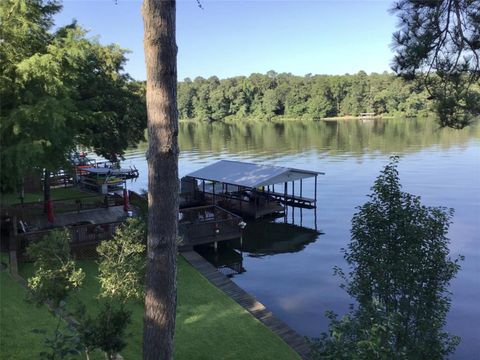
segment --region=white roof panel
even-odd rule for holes
[[[236,161],[221,160],[189,174],[187,176],[194,178],[220,182],[234,185],[252,188],[282,183],[316,176],[323,173],[319,172],[303,170],[277,166],[265,165]]]

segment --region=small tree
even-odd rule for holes
[[[131,311],[127,310],[122,303],[116,304],[111,299],[107,299],[101,306],[98,314],[94,317],[87,313],[84,305],[80,304],[75,314],[78,324],[75,330],[79,333],[79,338],[84,347],[88,359],[89,353],[96,349],[102,350],[105,354],[107,359],[116,359],[116,355],[126,346],[125,337],[126,328],[131,321]]]
[[[357,308],[351,310],[349,315],[340,321],[330,312],[331,325],[329,334],[323,334],[313,348],[317,356],[328,358],[345,358],[366,359],[443,359],[454,351],[460,339],[443,331],[450,305],[448,285],[460,268],[459,262],[463,257],[451,260],[449,256],[447,233],[454,210],[441,207],[428,207],[421,204],[420,197],[402,192],[397,169],[398,157],[393,157],[374,183],[369,201],[359,208],[352,220],[351,241],[345,253],[345,258],[351,269],[347,277],[339,268],[335,270],[346,282],[343,286],[356,301]]]
[[[111,240],[102,242],[97,248],[100,257],[99,266],[99,279],[102,290],[100,296],[120,299],[122,301],[126,301],[129,299],[142,299],[144,295],[145,260],[146,242],[146,227],[144,222],[136,218],[129,218],[125,224],[117,229],[113,239]]]
[[[39,355],[41,360],[52,360],[71,359],[72,356],[80,354],[82,349],[82,345],[80,340],[76,333],[68,329],[62,329],[62,319],[58,317],[57,325],[51,336],[45,336],[44,343],[47,350],[42,351]],[[46,331],[40,330],[34,330],[35,333],[46,334]]]
[[[76,289],[82,284],[84,277],[83,269],[77,269],[74,261],[72,260],[70,250],[70,235],[67,229],[62,230],[53,230],[50,234],[39,241],[28,246],[27,251],[27,255],[33,259],[35,271],[34,275],[28,279],[28,286],[32,293],[35,300],[42,302],[48,300],[52,301],[55,306],[59,305],[61,301],[65,299],[72,290]]]
[[[105,352],[108,359],[114,359],[117,353],[121,351],[126,345],[124,339],[126,328],[130,322],[131,312],[123,306],[130,299],[138,300],[144,298],[144,289],[146,238],[146,227],[145,222],[137,218],[129,218],[126,223],[117,229],[112,240],[102,242],[96,249],[100,257],[98,264],[99,268],[99,279],[101,286],[101,292],[98,296],[104,299],[99,313],[94,316],[87,313],[85,305],[80,303],[75,315],[79,322],[76,329],[84,346],[87,357],[95,349],[100,349]]]

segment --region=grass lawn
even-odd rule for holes
[[[239,305],[211,284],[180,256],[178,260],[178,277],[177,281],[178,295],[175,342],[175,359],[195,360],[236,359],[299,359],[299,356],[280,339]],[[121,353],[125,359],[141,359],[142,345],[143,313],[143,305],[139,303],[133,303],[128,305],[133,312],[131,325],[128,330],[128,345]],[[96,310],[99,302],[95,299],[99,289],[99,284],[96,279],[97,269],[95,262],[91,261],[79,261],[78,265],[83,268],[87,275],[84,285],[80,291],[74,297],[81,299],[92,312]],[[15,322],[15,327],[22,328],[25,333],[32,327],[26,317],[21,321]],[[22,276],[28,276],[32,271],[31,263],[21,268]],[[9,297],[9,302],[14,301],[10,306],[20,306],[20,301]],[[71,298],[68,306],[72,309],[75,299]],[[18,332],[14,329],[13,334]],[[2,328],[4,322],[2,317]]]
[[[0,271],[0,359],[37,359],[39,353],[44,350],[43,341],[45,335],[34,333],[32,329],[47,330],[51,334],[57,325],[57,319],[51,315],[45,306],[38,306],[25,302],[26,291],[22,286],[12,279],[7,271]]]
[[[76,199],[80,199],[90,197],[98,197],[93,194],[88,192],[82,191],[76,188],[72,187],[65,188],[61,187],[62,188],[57,188],[51,189],[51,196],[52,200]],[[19,197],[17,193],[9,193],[3,194],[1,194],[0,202],[4,205],[8,206],[21,203]],[[34,193],[24,193],[24,203],[39,202],[43,202],[43,192],[36,192]]]

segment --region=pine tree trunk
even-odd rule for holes
[[[144,22],[144,46],[147,70],[147,91],[146,95],[147,105],[149,142],[148,156],[148,234],[146,284],[143,345],[143,358],[147,360],[160,359],[164,360],[173,358],[173,338],[175,327],[176,297],[176,248],[178,217],[178,192],[179,188],[178,173],[178,117],[176,99],[177,73],[176,62],[177,48],[175,40],[175,1],[155,0],[144,0],[142,11]]]

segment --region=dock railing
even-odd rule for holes
[[[95,248],[101,241],[108,240],[112,238],[116,230],[123,222],[119,221],[100,224],[85,224],[68,226],[66,227],[70,233],[70,245],[73,253],[78,257],[91,257],[95,256]],[[26,252],[27,247],[32,243],[40,241],[46,236],[48,236],[53,229],[43,229],[43,230],[20,233],[16,234],[15,249],[18,260],[28,260]]]
[[[179,236],[183,239],[179,246],[190,246],[221,241],[233,239],[241,237],[242,230],[239,224],[242,222],[242,218],[217,206],[211,205],[209,206],[203,206],[185,209],[180,209],[179,230]]]

